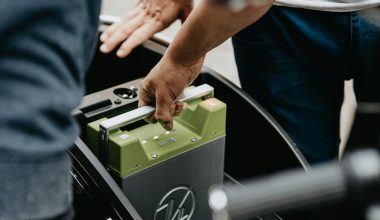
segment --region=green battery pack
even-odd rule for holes
[[[141,119],[141,115],[147,116],[155,110],[149,109],[145,113],[139,114],[134,118],[134,113],[119,116],[110,119],[104,118],[88,123],[87,130],[88,145],[92,151],[112,174],[124,192],[144,219],[194,219],[211,219],[211,212],[207,203],[208,190],[211,185],[223,183],[223,171],[226,128],[226,116],[227,108],[225,103],[213,97],[213,88],[206,84],[198,87],[190,87],[185,90],[184,94],[187,106],[178,117],[173,119],[173,130],[167,131],[158,123],[154,124],[146,123]],[[137,108],[134,112],[140,112]],[[108,128],[105,132],[104,127]]]

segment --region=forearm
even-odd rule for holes
[[[227,5],[216,5],[212,4],[207,1],[203,1],[190,15],[177,35],[169,47],[165,57],[175,61],[175,62],[187,65],[191,65],[198,62],[209,51],[226,40],[233,35],[247,26],[255,22],[268,11],[274,1],[268,1],[268,4],[257,6],[250,6],[239,12],[233,12]]]
[[[181,104],[176,100],[181,93],[198,75],[201,69],[205,55],[210,50],[250,24],[259,19],[270,7],[274,0],[268,0],[268,4],[259,6],[247,8],[239,12],[233,12],[228,6],[212,5],[207,0],[203,0],[203,2],[196,8],[192,12],[160,61],[140,83],[140,87],[139,106],[152,105],[156,105],[156,110],[154,116],[155,120],[160,121],[167,131],[173,129],[173,117],[179,114],[181,110]]]

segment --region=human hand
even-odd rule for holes
[[[139,96],[139,107],[147,105],[155,106],[156,110],[154,114],[146,120],[153,122],[159,121],[165,129],[170,130],[173,128],[173,117],[179,115],[183,108],[184,104],[180,101],[176,100],[186,87],[189,86],[198,75],[202,66],[204,58],[202,58],[193,64],[187,65],[177,63],[169,59],[164,56],[164,57],[140,83]]]
[[[129,12],[118,21],[105,30],[100,37],[102,44],[100,47],[100,51],[104,53],[108,53],[112,51],[120,44],[121,44],[116,54],[121,58],[125,57],[136,47],[151,37],[156,33],[166,28],[178,18],[184,21],[191,11],[193,6],[192,0],[139,0],[139,1],[135,8]]]

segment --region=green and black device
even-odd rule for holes
[[[116,180],[127,197],[142,217],[146,219],[164,220],[169,219],[212,219],[211,212],[208,203],[208,191],[211,186],[217,184],[223,184],[226,125],[226,114],[227,108],[225,103],[213,97],[214,89],[206,83],[199,86],[192,86],[186,89],[179,99],[187,103],[187,107],[179,116],[174,118],[172,131],[167,131],[158,123],[154,124],[144,123],[144,118],[152,114],[156,110],[148,105],[110,118],[102,118],[87,124],[87,141],[90,148]]]

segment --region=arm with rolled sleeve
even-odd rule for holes
[[[15,1],[9,0],[1,3],[0,12],[0,130],[0,219],[48,219],[70,212],[72,199],[71,193],[70,160],[67,154],[67,147],[71,145],[78,134],[78,130],[72,117],[71,112],[79,102],[84,90],[83,85],[84,76],[88,66],[94,46],[100,6],[100,2],[93,0],[70,0],[60,1],[38,0]]]

